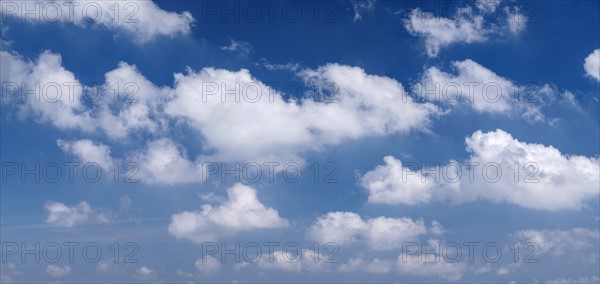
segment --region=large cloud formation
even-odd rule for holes
[[[575,209],[582,207],[585,201],[598,196],[600,183],[600,163],[598,157],[572,156],[565,155],[552,146],[521,142],[502,130],[484,133],[479,130],[466,139],[467,149],[471,154],[470,158],[462,164],[454,161],[444,166],[417,169],[403,164],[400,160],[390,156],[384,158],[385,163],[360,177],[360,183],[369,192],[369,202],[376,203],[416,205],[436,201],[447,201],[454,204],[483,200],[512,203],[523,207],[548,210]]]
[[[268,86],[250,74],[248,70],[233,71],[207,67],[198,71],[188,70],[187,74],[176,73],[173,87],[160,87],[147,80],[133,65],[121,62],[117,68],[106,73],[104,84],[95,87],[82,85],[74,74],[62,67],[60,55],[47,51],[42,53],[36,61],[29,61],[14,53],[2,51],[2,81],[11,86],[3,94],[5,99],[20,109],[22,115],[32,117],[42,123],[49,123],[60,129],[81,131],[85,133],[103,132],[111,141],[127,141],[131,137],[144,136],[147,148],[131,158],[149,162],[160,160],[151,158],[156,149],[167,149],[173,158],[194,172],[199,160],[212,160],[228,162],[296,162],[302,164],[301,154],[311,151],[322,151],[325,147],[337,145],[347,140],[395,134],[405,134],[411,131],[427,131],[432,118],[441,114],[440,109],[430,102],[418,103],[407,95],[402,84],[392,78],[368,74],[361,68],[335,64],[330,64],[314,69],[306,69],[297,73],[311,90],[299,98],[285,99],[285,95]],[[176,144],[167,129],[187,126],[196,131],[201,142],[203,151],[197,158],[187,158],[184,150],[173,150]],[[177,181],[161,180],[151,169],[160,169],[161,165],[147,165],[150,175],[157,178],[146,179],[172,185]],[[336,102],[319,101],[308,95],[316,92]]]

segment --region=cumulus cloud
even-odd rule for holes
[[[383,250],[401,247],[403,242],[414,240],[428,232],[423,220],[413,220],[409,218],[398,218],[378,217],[364,220],[358,214],[350,212],[330,212],[317,218],[313,225],[307,230],[307,238],[322,243],[334,242],[338,245],[344,245],[359,241],[365,242],[371,248],[377,250]]]
[[[50,276],[55,277],[59,277],[64,276],[70,273],[71,271],[71,267],[67,265],[63,266],[53,265],[49,265],[46,267],[46,271]]]
[[[0,55],[8,70],[3,70],[2,80],[3,84],[10,84],[16,87],[26,85],[20,92],[15,92],[12,98],[6,91],[2,100],[19,100],[24,102],[19,109],[22,115],[28,114],[35,116],[39,122],[48,122],[59,128],[76,129],[89,131],[93,129],[92,119],[89,113],[85,112],[85,107],[82,100],[82,88],[77,86],[78,82],[73,73],[63,68],[61,64],[62,56],[46,51],[40,54],[36,62],[26,61],[17,54],[0,51]]]
[[[584,64],[584,68],[586,72],[587,75],[593,78],[599,82],[600,82],[600,49],[596,49],[589,55],[585,58]]]
[[[150,133],[155,133],[165,124],[158,106],[168,94],[168,89],[157,87],[142,76],[134,66],[121,62],[117,68],[105,74],[105,84],[98,86],[87,86],[78,81],[74,74],[62,67],[62,59],[60,55],[47,51],[42,52],[35,62],[24,59],[18,54],[4,51],[0,51],[3,64],[1,81],[8,86],[2,97],[3,102],[11,102],[18,106],[22,117],[31,116],[41,123],[49,123],[60,129],[67,129],[78,130],[88,133],[99,130],[103,132],[112,139],[123,139],[131,134],[143,131]]]
[[[597,229],[594,230],[586,228],[576,228],[564,230],[557,229],[553,230],[543,229],[538,230],[534,229],[521,230],[513,233],[513,237],[517,240],[523,243],[533,243],[536,247],[536,253],[549,253],[555,255],[572,254],[572,252],[592,247],[596,244],[597,245],[600,239],[600,231]]]
[[[25,21],[34,22],[57,23],[55,22],[71,23],[81,27],[87,26],[91,19],[94,25],[103,26],[112,30],[121,30],[133,35],[138,42],[145,42],[160,36],[173,36],[189,33],[194,20],[191,14],[186,11],[179,13],[166,11],[157,6],[153,1],[140,1],[136,0],[124,2],[116,2],[100,1],[96,2],[47,0],[45,1],[12,1],[0,5],[0,12],[4,17],[11,16]]]
[[[503,36],[507,34],[516,34],[522,31],[525,27],[527,19],[520,11],[517,7],[506,7],[501,14],[496,11],[501,1],[477,1],[474,9],[471,7],[463,7],[457,8],[455,13],[450,18],[442,17],[437,17],[432,13],[423,11],[419,8],[413,9],[404,21],[404,26],[412,35],[424,38],[428,57],[436,57],[442,48],[453,44],[462,43],[468,44],[486,41],[493,37]],[[486,14],[497,12],[492,21],[486,18]]]
[[[57,144],[63,152],[71,154],[77,157],[81,162],[86,163],[95,163],[103,169],[105,170],[110,168],[114,162],[109,147],[105,145],[100,143],[96,143],[90,140],[86,139],[77,140],[73,141],[69,141],[58,139]]]
[[[169,185],[191,183],[198,183],[204,181],[203,172],[204,164],[199,161],[196,162],[190,161],[184,149],[169,138],[163,138],[148,142],[144,149],[131,154],[127,159],[139,166],[139,171],[136,175],[142,182],[150,184],[156,184]]]
[[[451,63],[455,70],[455,74],[447,73],[435,67],[431,67],[425,70],[419,82],[412,85],[412,90],[416,96],[423,98],[428,101],[456,107],[461,106],[466,106],[478,112],[509,115],[517,113],[530,123],[547,121],[541,109],[550,105],[560,98],[572,106],[577,106],[577,101],[566,92],[562,96],[556,87],[546,84],[539,86],[530,84],[520,85],[469,59],[461,61],[455,61]]]
[[[202,205],[202,211],[186,211],[172,215],[172,220],[169,226],[169,233],[179,239],[187,239],[197,243],[201,243],[207,241],[216,241],[218,237],[232,235],[241,232],[259,229],[282,228],[288,226],[288,221],[280,217],[276,209],[267,207],[258,200],[256,192],[253,188],[240,184],[236,184],[227,190],[228,195],[228,199],[220,205],[216,207],[206,204]]]
[[[53,201],[47,201],[45,205],[45,209],[47,212],[46,223],[54,226],[63,227],[71,227],[84,224],[90,224],[109,223],[111,220],[111,215],[103,211],[104,210],[93,209],[87,202],[83,201],[76,205],[72,206],[68,206],[62,203]]]
[[[366,74],[364,70],[359,68],[334,64],[329,64],[315,70],[303,70],[299,75],[314,84],[321,86],[337,86],[336,95],[337,103],[328,103],[305,98],[300,101],[284,99],[282,95],[251,76],[245,69],[235,72],[221,69],[205,68],[198,72],[192,72],[186,75],[176,74],[175,86],[173,90],[173,98],[165,106],[166,113],[172,117],[182,119],[200,132],[205,139],[205,147],[216,150],[213,157],[223,161],[242,160],[259,162],[272,161],[283,162],[303,160],[299,158],[300,153],[317,150],[329,145],[335,145],[347,139],[356,139],[368,136],[392,134],[427,128],[431,117],[438,114],[438,109],[433,105],[428,103],[418,104],[405,94],[402,85],[392,78]]]
[[[148,80],[141,74],[135,65],[131,65],[124,62],[120,62],[117,68],[106,73],[105,76],[105,82],[96,92],[101,94],[100,99],[95,99],[94,110],[97,114],[95,116],[95,124],[111,138],[115,139],[128,137],[128,135],[143,131],[151,134],[155,134],[166,127],[166,119],[162,113],[161,106],[168,96],[171,88],[165,87],[159,87]]]
[[[168,138],[160,138],[160,139],[149,141],[144,148],[126,154],[124,160],[120,159],[116,159],[112,157],[110,148],[104,144],[85,139],[71,141],[63,140],[58,140],[57,144],[64,152],[75,156],[80,162],[85,164],[92,163],[98,164],[103,170],[112,171],[111,167],[119,164],[121,168],[130,167],[125,171],[126,178],[129,182],[140,181],[147,184],[168,185],[205,182],[208,174],[206,168],[207,164],[200,161],[190,161],[184,148]]]
[[[430,101],[445,102],[449,103],[468,102],[473,109],[480,112],[506,112],[511,108],[512,92],[516,86],[511,81],[500,76],[492,71],[469,59],[462,61],[454,61],[452,64],[456,71],[456,75],[444,72],[434,66],[426,69],[419,83],[413,86],[413,91],[418,95]]]
[[[471,154],[470,158],[463,163],[453,161],[442,167],[421,168],[421,165],[406,166],[399,160],[390,156],[384,158],[384,164],[365,174],[360,178],[360,184],[369,192],[369,202],[375,203],[415,205],[437,201],[447,201],[453,204],[483,200],[512,203],[523,207],[547,210],[576,209],[584,206],[585,201],[598,196],[598,188],[600,184],[600,163],[598,157],[572,156],[562,154],[559,150],[551,146],[518,141],[505,131],[498,130],[485,133],[478,131],[466,138],[467,149]]]

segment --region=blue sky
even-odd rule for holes
[[[2,162],[0,210],[2,265],[0,282],[436,282],[599,282],[600,174],[600,3],[596,1],[321,1],[244,2],[228,1],[2,1],[1,81],[2,87],[0,154]]]

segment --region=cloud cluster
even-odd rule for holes
[[[329,63],[319,68],[300,71],[298,75],[319,92],[325,92],[323,86],[330,86],[329,95],[338,102],[332,103],[306,98],[284,99],[284,95],[254,77],[246,70],[233,71],[208,67],[196,72],[189,69],[187,74],[176,73],[174,87],[158,87],[144,77],[135,66],[123,62],[115,69],[105,74],[105,83],[97,87],[82,86],[74,75],[62,67],[60,55],[45,51],[33,63],[13,53],[1,52],[3,63],[2,82],[15,83],[15,90],[6,96],[18,106],[23,116],[30,116],[43,123],[49,123],[61,129],[79,130],[85,133],[102,132],[113,141],[125,141],[133,135],[144,135],[147,142],[145,148],[124,159],[139,160],[144,167],[141,171],[151,177],[145,180],[165,184],[176,184],[179,177],[183,183],[196,182],[198,167],[198,160],[213,160],[229,162],[250,161],[261,164],[265,162],[303,162],[301,154],[311,151],[322,151],[325,147],[337,145],[347,140],[427,130],[432,119],[441,113],[433,103],[418,103],[407,95],[401,83],[389,77],[368,74],[361,68]],[[166,129],[186,125],[197,131],[197,137],[202,140],[204,152],[201,156],[188,158],[185,150],[172,139]],[[99,147],[98,151],[108,151],[101,143],[80,141],[72,148],[68,142],[58,142],[65,152],[90,151],[93,145]],[[167,165],[177,165],[182,174],[167,175],[157,170],[172,168]],[[28,92],[33,86],[38,86],[37,92]],[[100,92],[103,96],[94,96],[95,92]]]
[[[22,117],[30,116],[42,123],[49,123],[60,129],[67,129],[78,130],[88,133],[95,131],[103,131],[110,139],[121,139],[126,138],[131,134],[142,131],[153,133],[157,131],[162,124],[158,109],[159,99],[164,99],[168,90],[159,88],[155,86],[141,75],[134,66],[122,63],[115,69],[105,74],[106,79],[105,84],[98,86],[87,86],[81,83],[72,72],[63,68],[61,55],[46,51],[42,52],[34,63],[23,58],[18,54],[4,51],[0,51],[3,64],[1,82],[7,86],[1,100],[15,103],[19,108]],[[130,103],[127,99],[135,99],[135,103]]]

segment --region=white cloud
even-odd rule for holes
[[[436,277],[450,281],[456,281],[461,279],[467,267],[466,263],[454,262],[446,262],[442,256],[438,260],[432,259],[424,259],[419,255],[408,255],[402,254],[397,258],[396,267],[399,273],[402,274],[417,276],[422,277],[426,276],[431,277]]]
[[[478,112],[495,112],[500,113],[509,111],[512,108],[510,103],[513,97],[513,90],[516,90],[516,86],[509,80],[497,75],[492,71],[469,59],[462,61],[456,61],[452,62],[452,66],[456,69],[457,74],[455,75],[444,72],[435,67],[431,67],[426,69],[419,83],[413,86],[413,90],[418,96],[423,97],[430,101],[446,103],[457,103],[458,101],[466,103]]]
[[[431,222],[432,224],[430,231],[432,234],[439,235],[443,234],[445,231],[443,227],[439,222],[434,220],[434,221]]]
[[[409,18],[405,20],[404,26],[413,35],[424,37],[428,56],[433,57],[437,56],[441,48],[455,43],[462,42],[466,43],[483,42],[489,39],[487,35],[488,31],[483,28],[484,22],[483,16],[479,15],[471,18],[467,16],[472,13],[472,9],[468,8],[458,10],[455,19],[451,19],[442,17],[435,17],[432,13],[424,12],[418,8],[411,11]]]
[[[106,259],[99,261],[96,265],[96,271],[103,273],[121,274],[125,274],[125,270],[123,266],[118,263],[115,262],[114,259]]]
[[[64,276],[70,273],[72,269],[71,268],[71,267],[67,265],[63,266],[53,265],[49,265],[46,267],[46,271],[50,276],[55,277],[59,277]]]
[[[255,63],[255,65],[260,66],[262,65],[265,68],[270,71],[276,71],[283,70],[296,72],[301,69],[302,66],[299,63],[295,62],[289,62],[285,64],[277,64],[271,63],[267,60],[265,58],[261,58],[260,62],[259,63]]]
[[[349,244],[358,241],[363,241],[370,247],[376,250],[383,250],[401,247],[403,242],[414,240],[419,236],[427,233],[427,229],[422,219],[415,221],[409,218],[396,218],[378,217],[364,220],[357,214],[350,212],[330,212],[325,215],[318,217],[312,226],[307,230],[307,238],[322,243],[332,242],[341,245]]]
[[[83,224],[88,224],[109,223],[111,220],[111,215],[101,210],[93,209],[87,202],[83,201],[76,205],[70,207],[62,203],[51,201],[47,201],[45,204],[45,209],[47,212],[46,223],[54,226],[63,227],[71,227]]]
[[[73,74],[62,67],[60,56],[49,52],[42,53],[36,62],[29,62],[14,54],[2,52],[3,60],[3,82],[25,83],[30,90],[37,82],[43,86],[54,82],[61,86],[62,96],[55,103],[46,100],[36,101],[30,96],[20,106],[22,113],[33,117],[38,121],[52,124],[60,129],[80,130],[86,133],[101,131],[113,141],[127,141],[130,135],[151,136],[146,149],[138,151],[130,158],[160,162],[156,165],[141,163],[149,177],[146,181],[167,184],[201,182],[200,175],[194,174],[201,170],[197,161],[206,160],[229,162],[271,162],[303,164],[302,154],[311,151],[319,151],[351,139],[394,134],[405,134],[411,131],[427,131],[432,117],[442,114],[432,103],[418,103],[405,93],[402,84],[392,78],[367,74],[360,68],[329,63],[315,70],[304,70],[297,73],[311,89],[301,101],[294,99],[286,100],[282,95],[253,77],[245,69],[235,72],[221,69],[205,68],[198,72],[188,70],[188,74],[175,74],[174,88],[156,86],[141,75],[135,66],[121,62],[118,67],[105,75],[105,83],[99,87],[81,86]],[[203,151],[196,159],[185,158],[185,151],[169,138],[168,130],[174,126],[189,126],[198,132]],[[153,158],[159,156],[179,165],[179,169],[190,168],[179,175],[175,170],[167,174],[159,171],[168,169],[161,161]],[[313,100],[312,93],[333,93],[334,103]],[[65,83],[75,83],[73,94],[69,95]],[[114,86],[119,86],[118,99],[114,99]],[[92,99],[90,93],[101,92],[100,98]],[[124,102],[131,98],[136,102]],[[167,151],[168,155],[156,151]],[[84,103],[86,99],[93,102]]]
[[[0,51],[3,63],[1,80],[3,84],[9,84],[17,89],[12,92],[6,92],[3,99],[18,105],[22,116],[32,116],[40,123],[50,123],[57,128],[79,130],[88,133],[99,130],[104,132],[109,138],[122,140],[129,135],[139,131],[154,133],[161,129],[165,122],[159,109],[160,103],[165,99],[170,89],[157,87],[143,77],[134,66],[121,62],[117,68],[105,74],[106,83],[98,87],[83,85],[73,74],[62,66],[62,59],[60,55],[47,51],[42,52],[36,61],[32,62],[24,59],[19,54]]]
[[[354,13],[353,21],[356,22],[363,19],[363,15],[367,13],[369,13],[373,11],[375,6],[376,0],[352,0],[351,3],[353,7]]]
[[[221,46],[220,49],[223,50],[233,52],[238,52],[242,55],[245,56],[251,53],[252,51],[252,47],[250,43],[248,42],[231,39],[230,40],[230,44],[226,46]]]
[[[433,16],[433,13],[425,12],[418,8],[412,10],[409,15],[404,21],[404,26],[412,35],[423,37],[425,41],[426,50],[429,57],[436,57],[442,48],[457,43],[471,43],[484,42],[493,37],[502,36],[506,34],[516,34],[522,31],[526,27],[527,17],[521,14],[518,7],[507,7],[504,9],[505,15],[497,13],[493,21],[488,20],[485,16],[487,14],[495,12],[501,1],[477,1],[474,9],[470,7],[463,7],[457,8],[455,14],[450,18]]]
[[[135,277],[141,280],[150,280],[156,278],[157,274],[155,270],[151,269],[146,266],[139,267],[136,271]]]
[[[386,156],[384,159],[384,165],[380,165],[363,175],[360,180],[361,186],[367,189],[369,194],[368,201],[372,203],[399,204],[414,205],[422,203],[427,203],[431,200],[434,193],[432,189],[438,185],[435,182],[419,172],[404,166],[401,161],[391,156]],[[403,176],[417,176],[409,180]],[[442,187],[447,185],[443,183],[438,186]]]
[[[120,210],[125,211],[129,211],[132,205],[132,201],[130,197],[126,195],[124,195],[119,198],[120,208]]]
[[[203,273],[212,273],[220,269],[221,267],[221,262],[217,259],[209,255],[204,257],[206,258],[204,259],[199,259],[195,262],[194,266],[195,266],[197,270]]]
[[[504,10],[505,14],[506,14],[509,31],[513,34],[517,34],[523,31],[526,27],[528,20],[527,16],[524,15],[519,7],[505,7]]]
[[[113,165],[114,161],[111,155],[109,147],[103,144],[98,143],[94,143],[93,141],[86,139],[71,141],[61,140],[57,140],[57,145],[61,148],[63,152],[72,154],[76,156],[80,161],[87,164],[90,163],[95,163],[99,165],[103,170],[107,170]]]
[[[586,72],[587,75],[595,79],[599,82],[600,82],[600,49],[595,49],[592,53],[585,58],[584,64],[584,68]]]
[[[492,270],[491,264],[487,263],[489,264],[482,266],[478,268],[473,272],[476,274],[481,274],[491,272]]]
[[[0,5],[0,12],[5,16],[12,16],[32,22],[40,22],[53,23],[57,22],[70,23],[83,27],[92,19],[94,24],[112,29],[125,31],[133,36],[138,42],[145,42],[160,36],[173,36],[189,33],[194,20],[191,14],[186,11],[179,13],[164,11],[152,1],[143,1],[135,0],[124,2],[117,2],[99,1],[95,2],[77,1],[62,1],[48,0],[46,1],[13,1]]]
[[[48,122],[59,128],[76,129],[87,131],[93,130],[92,119],[82,103],[82,87],[78,87],[78,82],[73,73],[63,68],[61,64],[62,56],[46,51],[40,54],[36,62],[25,61],[17,54],[0,51],[3,64],[7,64],[8,73],[3,71],[2,83],[13,83],[18,86],[26,85],[27,91],[23,90],[9,98],[10,94],[5,94],[10,101],[24,101],[20,108],[21,115],[33,115],[41,122]]]
[[[260,202],[257,197],[256,192],[253,188],[240,184],[236,184],[227,190],[229,199],[217,207],[214,207],[208,204],[204,204],[201,211],[186,211],[172,215],[172,221],[169,227],[169,233],[179,239],[188,239],[194,242],[199,243],[206,241],[214,241],[220,236],[232,235],[240,232],[258,229],[279,228],[288,227],[288,221],[279,217],[277,210],[267,207]]]
[[[156,134],[165,127],[166,121],[161,109],[162,105],[167,98],[171,88],[163,87],[158,87],[144,77],[137,69],[136,65],[130,65],[124,62],[120,62],[117,68],[106,73],[105,76],[105,83],[98,90],[102,96],[94,105],[96,114],[94,123],[111,138],[115,139],[120,138],[124,138],[128,135],[141,131],[145,131],[152,134]]]
[[[195,162],[190,161],[184,148],[168,138],[162,138],[148,142],[145,148],[127,154],[124,162],[111,157],[111,152],[108,146],[104,144],[85,139],[72,141],[58,140],[57,145],[66,153],[72,154],[77,157],[79,161],[85,164],[92,163],[97,163],[104,171],[112,171],[111,167],[119,165],[120,169],[129,167],[125,174],[128,181],[139,181],[148,184],[168,185],[205,182],[207,178],[203,174],[209,175],[205,168],[206,164],[199,161]]]
[[[585,201],[598,196],[598,188],[600,184],[600,162],[597,157],[573,156],[564,155],[554,147],[518,141],[509,134],[501,130],[485,133],[478,131],[466,139],[467,149],[471,154],[470,158],[462,164],[453,161],[445,166],[425,169],[411,169],[395,158],[390,156],[384,158],[385,163],[360,177],[360,183],[369,192],[369,202],[376,203],[415,205],[435,201],[448,201],[454,204],[483,200],[512,203],[523,207],[548,210],[575,209],[582,207]],[[498,176],[497,169],[503,172]],[[466,167],[470,164],[475,166]]]
[[[128,160],[139,166],[139,171],[136,175],[136,178],[145,183],[152,184],[170,185],[195,182],[198,183],[204,181],[202,174],[204,164],[200,162],[190,162],[184,149],[168,138],[162,138],[148,143],[145,149],[134,153],[129,156]]]
[[[594,230],[585,228],[576,228],[572,229],[564,230],[557,229],[553,230],[541,229],[542,230],[531,229],[523,230],[515,232],[513,235],[518,241],[525,243],[532,243],[536,246],[535,251],[540,254],[545,253],[549,253],[555,255],[571,254],[575,251],[591,247],[599,242],[600,238],[600,231],[597,229]]]
[[[496,273],[498,275],[506,275],[510,273],[510,269],[506,267],[502,267],[498,269],[497,268]]]
[[[412,92],[428,101],[456,107],[464,105],[478,112],[500,114],[505,115],[520,114],[524,120],[530,123],[547,121],[542,112],[542,108],[550,105],[559,99],[573,107],[578,107],[575,97],[568,97],[568,91],[561,94],[555,86],[546,84],[540,86],[531,84],[519,85],[495,73],[491,70],[469,59],[461,61],[455,61],[451,63],[455,70],[455,74],[445,72],[435,67],[431,67],[425,70],[419,82],[412,85]]]
[[[356,139],[368,136],[407,132],[413,130],[427,128],[431,116],[438,114],[438,110],[434,105],[427,103],[423,104],[415,103],[411,98],[404,95],[404,90],[401,84],[395,80],[387,77],[369,75],[359,68],[334,64],[329,64],[316,70],[304,70],[299,74],[305,79],[320,86],[333,85],[338,87],[337,103],[318,102],[311,99],[305,99],[300,103],[293,100],[287,101],[277,92],[251,76],[245,69],[235,72],[221,69],[205,68],[196,73],[192,72],[186,75],[176,74],[175,87],[173,91],[173,99],[166,104],[165,111],[170,117],[183,119],[203,135],[206,148],[217,150],[212,158],[224,161],[241,160],[261,163],[267,161],[283,162],[302,161],[298,156],[303,152],[319,150],[326,146],[338,144],[347,139]],[[235,96],[241,98],[236,103]]]

